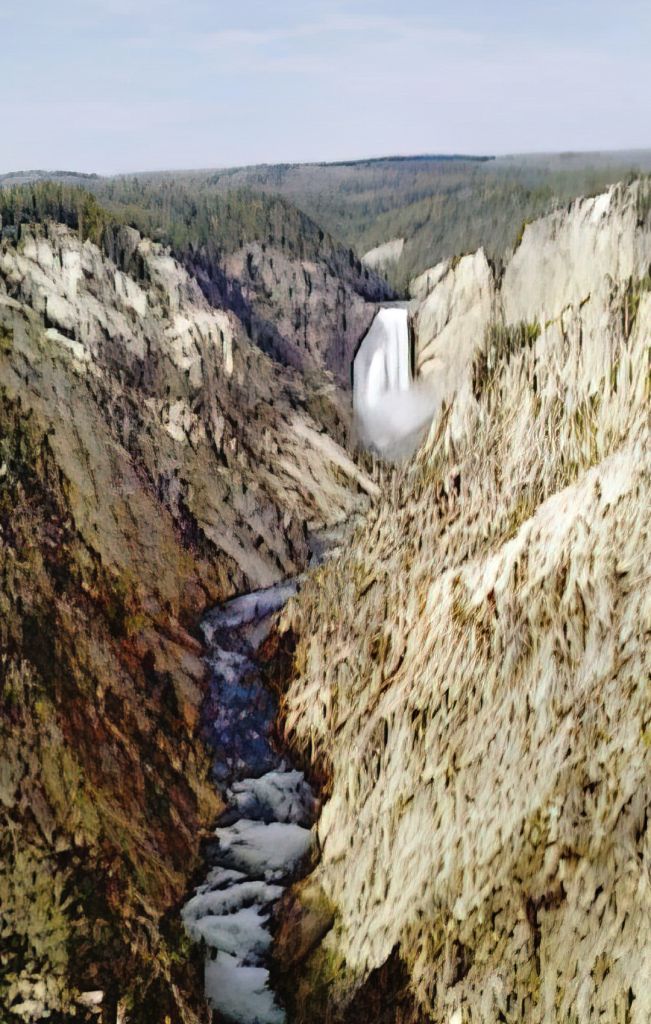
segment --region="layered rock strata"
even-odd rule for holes
[[[19,238],[7,237],[0,246],[0,665],[3,700],[0,715],[0,916],[3,952],[0,968],[0,1002],[7,1022],[49,1019],[206,1020],[199,954],[185,938],[178,910],[198,861],[199,840],[221,809],[199,733],[200,709],[206,691],[203,641],[195,628],[204,609],[238,590],[271,584],[306,564],[308,529],[345,520],[376,488],[323,428],[340,416],[334,385],[323,377],[308,384],[254,347],[234,315],[210,307],[197,284],[166,250],[126,228],[115,237],[115,260],[59,224],[23,225]]]
[[[334,908],[335,928],[292,961],[295,1019],[336,1021],[527,1022],[611,1021],[643,1024],[651,1013],[649,978],[651,974],[649,687],[651,610],[649,603],[651,452],[648,372],[651,313],[649,188],[644,183],[618,188],[530,226],[501,275],[480,254],[438,268],[414,286],[421,369],[447,381],[448,402],[413,462],[387,479],[381,500],[340,555],[306,582],[284,621],[300,639],[284,709],[287,737],[329,782],[318,828],[321,862],[296,895],[298,922],[318,903]]]

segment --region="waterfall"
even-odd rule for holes
[[[407,454],[416,447],[424,430],[439,407],[440,401],[433,387],[413,380],[411,369],[408,309],[392,307],[379,310],[360,346],[353,364],[353,404],[360,437],[366,446],[387,457],[397,457]]]

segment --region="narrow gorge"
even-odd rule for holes
[[[200,622],[206,610],[246,590],[269,587],[303,570],[310,556],[308,537],[361,512],[378,486],[338,441],[350,432],[350,417],[326,368],[305,375],[262,352],[235,313],[210,305],[201,287],[168,249],[105,215],[88,195],[44,190],[4,195],[0,269],[0,577],[2,685],[0,780],[3,826],[0,838],[0,918],[7,945],[0,967],[0,1003],[13,1023],[74,1015],[80,1021],[205,1020],[202,954],[188,942],[179,909],[201,864],[199,844],[224,808],[211,775],[211,761],[201,728],[208,683]],[[369,323],[375,309],[341,280],[338,287],[311,291],[327,323],[339,322],[353,305]],[[327,282],[334,276],[324,262],[318,269]],[[314,335],[331,336],[315,323]]]
[[[646,1024],[651,1017],[650,530],[651,182],[637,177],[526,223],[509,252],[499,257],[480,249],[419,269],[402,301],[373,268],[404,252],[389,233],[367,265],[279,197],[216,194],[160,182],[99,182],[95,195],[53,181],[0,193],[0,656],[3,701],[0,713],[0,1003],[6,1024],[208,1024]]]
[[[298,867],[308,861],[312,844],[311,830],[318,804],[302,772],[293,769],[272,740],[278,705],[260,677],[262,669],[257,662],[280,609],[296,591],[296,583],[290,582],[236,598],[207,615],[203,628],[210,649],[211,684],[205,713],[207,742],[214,753],[213,775],[226,797],[226,807],[215,830],[215,843],[209,854],[210,872],[181,912],[189,935],[206,944],[205,989],[209,1003],[221,1016],[239,1024],[284,1024],[286,1017],[274,995],[269,979],[272,913],[287,884],[294,878]]]
[[[213,757],[212,774],[226,805],[207,850],[209,872],[181,911],[188,935],[206,945],[205,996],[220,1018],[238,1024],[285,1024],[287,1017],[270,979],[274,910],[298,873],[306,873],[313,850],[313,827],[320,803],[303,774],[291,766],[291,755],[277,734],[278,700],[264,680],[273,667],[273,653],[264,648],[289,598],[297,595],[300,577],[234,598],[209,613],[201,626],[208,648],[209,692],[203,712],[205,738]],[[413,448],[435,408],[434,397],[413,385],[407,308],[379,308],[356,354],[353,371],[353,406],[364,443],[386,456],[404,454]],[[330,546],[328,539],[312,539],[322,558]],[[337,532],[348,532],[353,526],[343,523]],[[289,681],[276,678],[276,684],[287,685]],[[311,569],[322,559],[312,558]],[[332,924],[326,914],[325,930]]]

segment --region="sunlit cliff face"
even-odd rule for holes
[[[413,284],[417,372],[436,381],[445,409],[414,459],[396,475],[336,557],[309,578],[287,610],[286,628],[297,637],[294,678],[284,700],[286,731],[295,749],[329,772],[329,788],[318,822],[319,864],[298,896],[308,911],[318,902],[331,908],[335,923],[293,978],[297,1024],[318,1020],[469,1024],[509,1019],[541,1024],[651,1019],[650,771],[649,604],[649,343],[651,336],[651,190],[644,181],[585,200],[526,227],[519,246],[498,277],[482,252],[434,268]],[[358,399],[375,398],[356,367]],[[391,1012],[381,1017],[374,1002],[378,991]],[[414,1005],[392,1009],[407,991]]]

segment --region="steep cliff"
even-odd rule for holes
[[[280,246],[253,241],[234,252],[221,256],[218,263],[213,259],[192,257],[189,265],[212,302],[226,305],[242,318],[253,341],[276,360],[308,374],[324,369],[331,372],[341,387],[350,386],[350,367],[358,341],[370,325],[379,301],[391,297],[393,293],[380,279],[369,274],[365,294],[361,293],[362,271],[357,272],[357,259],[345,259],[343,268],[321,258],[300,258]]]
[[[481,254],[441,265],[415,284],[417,340],[422,371],[442,378],[448,403],[416,458],[385,478],[381,496],[343,552],[311,577],[286,613],[284,629],[300,638],[284,710],[287,736],[324,783],[326,800],[318,827],[321,863],[286,905],[277,951],[297,1020],[413,1022],[645,1022],[651,1013],[650,775],[649,594],[651,451],[648,366],[651,329],[651,196],[648,184],[619,187],[527,227],[519,246],[501,274]]]
[[[649,179],[628,188],[619,185],[596,197],[578,201],[567,211],[560,211],[525,226],[515,251],[504,267],[495,267],[482,251],[440,263],[412,281],[410,292],[415,303],[414,327],[417,340],[416,371],[421,377],[431,379],[447,402],[457,393],[464,395],[471,386],[474,357],[484,345],[490,324],[547,323],[560,317],[566,309],[580,308],[583,323],[594,333],[600,329],[591,319],[602,315],[605,299],[594,294],[596,289],[605,290],[609,284],[624,286],[647,276],[651,262],[651,237],[648,226]]]
[[[328,371],[344,389],[350,385],[349,368],[355,348],[374,315],[378,303],[394,295],[389,285],[307,216],[280,197],[259,195],[240,189],[221,197],[208,181],[195,181],[193,176],[140,177],[109,179],[94,177],[83,179],[84,188],[74,187],[68,176],[54,175],[54,179],[3,189],[0,180],[0,218],[9,234],[35,217],[61,219],[116,257],[111,239],[120,226],[137,228],[145,236],[163,243],[198,283],[212,306],[233,312],[253,342],[275,360],[313,376]]]
[[[235,315],[211,308],[195,280],[161,247],[128,228],[116,229],[110,241],[113,258],[62,224],[47,221],[7,232],[0,249],[0,639],[2,701],[0,713],[0,934],[0,1003],[5,1021],[77,1019],[187,1021],[205,1018],[202,978],[176,912],[198,862],[198,843],[219,810],[198,730],[204,683],[203,650],[194,629],[205,606],[245,587],[265,585],[305,566],[308,530],[344,519],[362,505],[374,486],[323,429],[341,416],[335,392],[325,377],[309,385],[253,346]]]
[[[392,289],[373,269],[363,265],[350,249],[346,249],[304,213],[279,196],[258,194],[246,189],[235,189],[221,196],[211,180],[192,175],[176,177],[139,176],[134,179],[99,180],[91,186],[113,214],[141,228],[147,235],[169,243],[178,259],[193,273],[212,305],[232,310],[244,325],[251,339],[274,359],[305,372],[330,371],[344,388],[350,385],[349,369],[356,345],[374,315],[377,302],[393,297]]]

